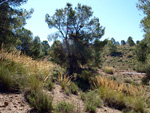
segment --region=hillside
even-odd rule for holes
[[[78,80],[75,76],[71,77],[67,76],[64,69],[59,66],[52,63],[46,59],[37,61],[25,55],[21,55],[19,51],[6,52],[2,49],[0,53],[0,86],[0,112],[4,113],[18,112],[43,112],[50,112],[59,113],[57,112],[66,113],[80,113],[84,112],[88,113],[112,113],[131,112],[139,112],[144,113],[149,110],[150,95],[150,86],[143,86],[141,83],[141,79],[145,76],[141,74],[126,73],[128,74],[116,70],[123,70],[124,67],[120,68],[114,64],[122,65],[126,67],[125,71],[133,70],[127,64],[132,61],[133,56],[131,48],[119,47],[122,54],[121,56],[106,56],[106,60],[103,66],[113,66],[115,69],[111,75],[101,69],[99,71],[96,75],[96,73],[91,76],[88,70],[84,71],[81,75],[77,75],[82,77],[82,82]],[[82,85],[89,85],[90,88],[84,91]],[[122,59],[122,62],[118,62],[118,59]]]
[[[133,71],[133,69],[135,65],[136,57],[134,53],[134,50],[135,46],[131,47],[127,45],[122,46],[118,45],[120,46],[117,46],[117,53],[115,53],[112,55],[105,55],[103,51],[102,55],[103,53],[103,59],[104,57],[103,61],[104,61],[102,65],[102,67],[108,66],[113,67],[117,70],[132,71]]]

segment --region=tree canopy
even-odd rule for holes
[[[5,46],[6,45],[15,45],[15,43],[17,39],[16,34],[16,30],[22,28],[26,23],[26,19],[30,18],[32,13],[33,13],[33,9],[32,9],[29,11],[27,11],[18,7],[22,5],[22,4],[27,2],[27,0],[0,0],[0,46],[3,42]]]
[[[142,26],[145,33],[145,38],[148,37],[150,37],[150,0],[138,0],[138,2],[137,6],[139,10],[142,10],[145,16],[141,21],[141,26]]]
[[[135,44],[135,42],[134,42],[132,37],[130,35],[127,40],[127,44],[130,46],[134,46]]]
[[[61,39],[63,42],[64,46],[64,50],[66,53],[66,54],[68,61],[65,62],[69,65],[68,66],[69,74],[71,74],[77,69],[82,65],[87,64],[90,59],[92,58],[92,53],[91,55],[92,50],[92,46],[91,46],[95,39],[99,39],[103,36],[104,32],[104,29],[101,25],[100,27],[99,19],[95,17],[91,17],[93,16],[92,8],[88,6],[79,4],[74,8],[73,9],[72,4],[68,3],[67,3],[66,7],[61,9],[57,9],[54,15],[52,16],[51,16],[48,14],[46,14],[45,20],[48,25],[49,28],[56,28],[58,31],[53,35],[51,37],[56,39],[57,38]]]

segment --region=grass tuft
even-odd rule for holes
[[[107,67],[107,66],[103,68],[103,71],[107,73],[108,74],[113,74],[115,70],[113,67]]]

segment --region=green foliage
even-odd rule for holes
[[[135,44],[132,38],[133,37],[129,37],[127,41],[127,44],[130,46],[134,46]]]
[[[136,57],[138,61],[145,62],[146,60],[147,55],[150,53],[149,47],[150,48],[148,45],[148,43],[146,39],[145,39],[143,40],[140,42],[138,42],[140,43],[136,45],[135,51]]]
[[[16,44],[16,40],[18,39],[16,35],[16,30],[22,28],[26,23],[26,19],[30,18],[31,14],[33,13],[33,9],[32,8],[29,12],[19,7],[20,6],[24,3],[28,2],[26,1],[28,0],[12,0],[14,1],[10,0],[1,0],[0,3],[0,46],[3,42],[5,46],[5,47],[9,48],[17,46],[14,44]]]
[[[100,66],[102,62],[102,54],[101,54],[103,49],[107,42],[98,40],[97,38],[94,42],[93,47],[94,45],[94,52],[93,52],[95,55],[95,59],[93,60],[95,61],[91,60],[96,63],[93,63],[96,65],[94,66],[100,67]]]
[[[90,91],[86,93],[82,93],[81,95],[81,99],[84,101],[86,110],[87,111],[91,113],[96,113],[96,109],[97,107],[101,107],[103,103],[103,102],[99,96],[96,91]]]
[[[69,87],[71,93],[77,95],[78,95],[79,88],[78,87],[75,83],[72,82],[70,86]]]
[[[90,88],[90,83],[89,82],[90,78],[94,77],[96,74],[96,73],[91,70],[82,70],[82,73],[77,75],[79,76],[77,77],[78,79],[77,78],[77,83],[79,87],[80,88],[84,91]]]
[[[146,38],[150,37],[150,7],[149,9],[150,5],[150,1],[148,0],[138,0],[138,4],[137,5],[138,9],[143,11],[145,17],[141,20],[141,25],[143,28],[144,33],[145,31],[145,38]]]
[[[108,41],[104,48],[104,51],[106,55],[111,55],[115,53],[116,51],[117,53],[117,48],[112,41]]]
[[[82,80],[84,81],[88,81],[91,76],[92,76],[92,72],[89,70],[83,70],[81,74],[79,75]]]
[[[13,61],[1,60],[0,61],[0,89],[6,91],[14,92],[18,92],[20,89],[24,87],[25,83],[27,80],[27,78],[22,76],[24,75],[25,71],[26,72],[22,65],[14,63]]]
[[[35,59],[39,57],[41,50],[41,45],[40,38],[37,36],[36,36],[33,41],[31,48],[31,56]]]
[[[21,43],[19,46],[17,43],[17,49],[21,50],[23,54],[24,53],[28,55],[32,54],[31,53],[31,49],[32,43],[33,35],[31,31],[24,28],[16,30],[17,36],[18,38],[19,36],[19,41],[20,39]]]
[[[51,112],[53,110],[52,101],[52,97],[47,96],[45,93],[40,90],[39,91],[31,90],[32,91],[28,92],[27,97],[28,101],[29,101],[32,107],[34,107],[34,109],[35,109],[40,113],[47,112]]]
[[[57,113],[73,113],[74,111],[74,105],[70,103],[68,103],[64,101],[60,102],[59,101],[55,107],[54,112]]]
[[[149,61],[150,57],[150,44],[149,40],[150,38],[145,38],[136,46],[135,51],[135,52],[137,59],[137,63],[135,69],[142,72],[145,72],[148,79],[150,80],[150,59]]]
[[[43,51],[45,56],[46,54],[46,56],[50,53],[48,53],[50,49],[50,45],[49,45],[48,41],[45,40],[41,42],[42,46],[42,53]]]
[[[100,39],[104,33],[104,27],[103,29],[101,25],[100,27],[99,19],[95,17],[93,19],[92,17],[93,13],[91,9],[92,8],[85,5],[78,4],[73,10],[73,8],[71,4],[67,4],[65,8],[61,9],[57,9],[55,14],[52,16],[48,16],[50,15],[46,14],[46,19],[45,19],[49,27],[50,28],[54,28],[58,29],[58,32],[53,35],[51,35],[48,37],[55,39],[59,37],[63,42],[63,47],[61,51],[56,53],[59,53],[61,57],[60,62],[62,58],[66,60],[64,60],[63,64],[66,64],[67,70],[68,68],[69,75],[71,75],[75,72],[78,72],[80,68],[81,64],[82,65],[88,64],[90,60],[93,60],[94,56],[94,54],[92,54],[92,49],[91,42],[92,42],[96,39]],[[67,57],[62,57],[61,54],[61,53],[65,53],[65,56]]]
[[[55,41],[54,42],[51,47],[50,52],[51,58],[52,56],[52,61],[56,62],[55,63],[59,64],[64,67],[67,66],[63,63],[66,62],[66,56],[63,45],[59,40],[57,40]]]
[[[125,40],[121,40],[121,45],[126,45],[126,44]]]
[[[53,91],[51,90],[54,89],[54,82],[53,84],[52,80],[48,80],[47,87],[49,91]]]

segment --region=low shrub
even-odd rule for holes
[[[47,112],[51,112],[53,110],[52,101],[52,97],[48,96],[41,91],[37,91],[31,90],[32,91],[28,92],[27,97],[27,99],[32,107],[34,107],[34,109],[38,111],[40,113]]]
[[[96,109],[97,107],[101,107],[103,103],[103,102],[100,97],[96,91],[90,91],[86,93],[82,93],[81,96],[81,98],[84,102],[85,103],[85,107],[86,111],[90,112],[91,113],[96,113]]]
[[[81,74],[78,75],[78,78],[77,83],[78,87],[84,91],[88,90],[88,88],[89,90],[91,86],[90,83],[90,79],[95,77],[97,73],[93,70],[83,70]]]
[[[107,66],[103,68],[104,69],[102,70],[108,74],[113,74],[115,69],[112,67],[107,67]]]
[[[51,90],[54,89],[54,84],[50,78],[47,82],[46,87],[49,91],[53,91]]]
[[[70,86],[69,87],[71,93],[77,95],[78,95],[79,88],[78,87],[75,83],[72,82]]]
[[[70,103],[68,103],[64,101],[60,102],[58,102],[54,109],[54,112],[57,113],[74,113],[74,105]]]
[[[141,83],[144,85],[149,85],[149,81],[150,81],[147,77],[143,77],[141,80]]]

